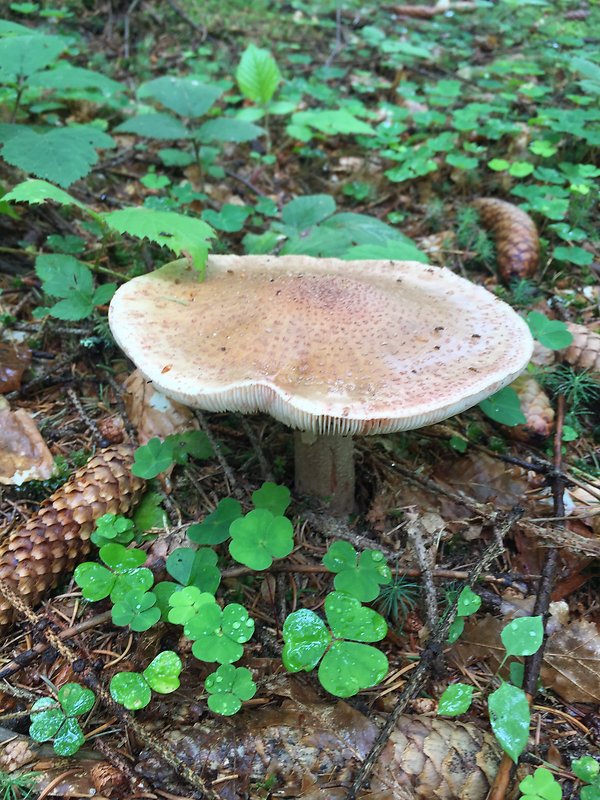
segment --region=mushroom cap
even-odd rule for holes
[[[205,280],[182,259],[120,286],[110,305],[109,322],[117,343],[161,393],[194,407],[212,411],[265,412],[289,426],[302,430],[341,435],[382,433],[416,428],[454,416],[507,385],[527,366],[534,345],[526,323],[508,306],[486,290],[444,269],[413,262],[389,261],[347,261],[299,256],[214,256],[209,257]]]

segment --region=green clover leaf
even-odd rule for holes
[[[244,667],[237,668],[230,664],[223,664],[215,672],[208,676],[205,682],[205,688],[208,694],[208,705],[211,711],[226,716],[231,716],[241,709],[242,701],[251,699],[256,694],[256,686],[252,678],[252,673]]]
[[[230,527],[230,532],[232,539],[229,545],[229,552],[235,560],[255,570],[263,570],[269,568],[275,558],[282,558],[288,555],[293,549],[293,526],[288,518],[281,516],[275,517],[269,510],[260,508],[252,511],[243,517],[235,520]]]
[[[112,542],[116,542],[125,545],[129,544],[133,540],[135,533],[135,527],[134,522],[121,515],[111,514],[105,514],[96,521],[96,528],[91,536],[91,541],[99,547]]]
[[[57,755],[67,757],[75,754],[85,742],[85,738],[79,724],[75,718],[67,718],[59,730],[54,739],[53,748]]]
[[[145,592],[152,587],[154,581],[154,577],[150,569],[144,568],[131,570],[127,573],[117,575],[114,587],[110,594],[110,598],[114,604],[123,601],[126,594],[133,590]]]
[[[373,642],[382,640],[387,635],[387,624],[382,616],[373,610],[365,607],[355,597],[339,592],[332,592],[325,598],[325,611],[327,619],[334,637],[342,639],[347,639],[360,642]]]
[[[391,571],[387,565],[383,554],[376,550],[367,550],[358,557],[356,550],[347,542],[341,541],[336,541],[330,547],[323,559],[324,564],[330,571],[338,573],[333,581],[336,590],[353,596],[363,602],[369,602],[377,598],[380,591],[380,584],[388,584],[392,577]]]
[[[240,502],[232,498],[224,498],[218,504],[214,512],[206,516],[204,520],[200,523],[190,526],[187,531],[187,535],[190,540],[199,544],[210,545],[220,544],[228,539],[230,535],[229,530],[231,523],[242,516],[242,508]]]
[[[203,606],[199,614],[194,617],[185,625],[184,630],[185,635],[194,641],[192,652],[196,658],[203,661],[212,662],[216,661],[222,664],[236,662],[243,654],[243,644],[251,638],[254,632],[254,621],[250,618],[246,609],[238,604],[229,604],[222,611],[216,602]]]
[[[541,767],[536,769],[533,775],[526,776],[519,784],[519,788],[527,800],[561,800],[562,794],[561,786],[556,780],[551,772],[545,768]]]
[[[145,678],[141,675],[135,672],[123,672],[115,674],[110,682],[109,690],[113,699],[129,710],[138,710],[147,706],[151,699],[151,691]]]
[[[99,564],[92,562],[84,562],[75,569],[73,578],[82,591],[82,596],[87,600],[94,602],[101,600],[109,596],[115,585],[117,576],[105,567]]]
[[[49,697],[42,697],[33,704],[30,715],[31,721],[29,732],[30,736],[36,741],[43,742],[51,740],[57,733],[66,718],[65,714],[57,701]]]
[[[143,631],[147,630],[160,620],[161,612],[156,605],[156,595],[151,592],[146,592],[137,589],[133,589],[125,594],[122,600],[114,605],[112,609],[112,622],[118,626],[130,626],[133,631]]]
[[[166,568],[170,575],[181,584],[185,586],[193,585],[205,592],[215,593],[221,581],[221,573],[216,566],[218,558],[216,552],[209,548],[202,548],[198,549],[182,547],[174,550],[167,559]]]
[[[285,667],[289,672],[310,671],[316,666],[330,644],[332,639],[331,635],[322,619],[314,612],[308,609],[301,609],[288,615],[284,623],[283,630],[284,647],[282,653],[282,659]]]
[[[167,694],[176,690],[180,686],[179,678],[182,668],[182,663],[180,658],[174,651],[163,651],[157,655],[143,672],[143,676],[152,690],[161,694]]]
[[[99,554],[101,559],[107,566],[119,574],[124,574],[141,566],[147,559],[146,553],[136,548],[126,548],[122,544],[114,543],[109,543],[100,548]]]
[[[340,697],[349,697],[366,688],[376,685],[384,678],[388,670],[388,660],[384,653],[368,645],[345,641],[335,641],[325,654],[318,670],[318,676],[322,685],[330,694]]]
[[[268,510],[276,517],[283,516],[291,501],[291,494],[288,488],[271,482],[264,482],[260,489],[253,492],[252,499],[255,509],[264,509]]]
[[[170,608],[168,615],[168,621],[175,624],[184,625],[201,612],[202,606],[208,603],[215,604],[214,594],[207,592],[201,592],[196,586],[190,586],[171,593],[168,601]]]
[[[156,437],[149,440],[147,444],[137,448],[135,452],[135,458],[131,470],[134,475],[148,480],[153,478],[170,468],[173,462],[173,448],[171,442],[162,442]]]
[[[71,717],[80,716],[90,711],[95,703],[95,696],[93,691],[76,683],[67,683],[58,691],[57,696],[60,703],[66,715]]]
[[[574,759],[571,763],[571,769],[578,779],[586,783],[591,783],[597,779],[600,775],[600,765],[592,756],[584,756],[578,759]]]

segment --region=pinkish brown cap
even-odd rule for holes
[[[209,256],[205,281],[184,261],[175,261],[150,274],[130,280],[117,291],[110,306],[109,323],[117,343],[159,391],[190,406],[212,411],[265,412],[292,428],[330,434],[374,434],[417,428],[454,416],[509,384],[526,366],[532,353],[533,341],[525,322],[507,305],[482,288],[444,269],[413,262],[387,261],[347,261],[299,256]]]

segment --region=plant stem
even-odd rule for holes
[[[322,435],[296,431],[295,435],[295,484],[297,493],[314,497],[324,501],[328,511],[332,514],[340,516],[352,513],[354,506],[354,498],[355,480],[352,436]]]

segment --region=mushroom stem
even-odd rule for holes
[[[324,502],[329,512],[339,516],[352,513],[354,507],[355,475],[354,469],[353,441],[351,436],[331,435],[321,435],[308,432],[295,431],[295,485],[297,493],[318,498]]]

